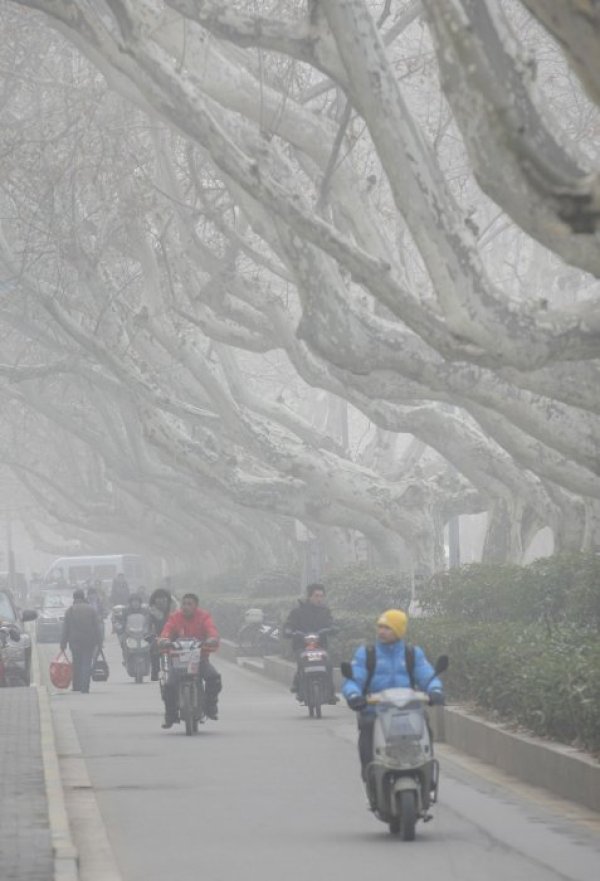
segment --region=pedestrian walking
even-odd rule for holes
[[[72,654],[73,672],[72,690],[84,693],[89,692],[91,674],[93,661],[96,653],[102,646],[103,639],[100,619],[92,606],[86,601],[84,592],[80,589],[76,589],[73,594],[73,605],[67,610],[63,624],[62,636],[60,645],[63,653],[68,645]]]

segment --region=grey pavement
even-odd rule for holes
[[[51,881],[53,874],[53,856],[42,757],[40,723],[37,690],[33,688],[0,688],[0,878],[4,881]]]
[[[597,881],[600,862],[600,819],[540,793],[529,798],[526,787],[505,785],[441,748],[442,774],[441,797],[433,822],[419,827],[416,843],[400,843],[368,812],[358,773],[353,715],[343,706],[325,708],[323,720],[310,720],[285,688],[218,658],[214,659],[224,678],[220,722],[206,724],[196,738],[186,738],[181,727],[161,731],[161,704],[156,683],[134,684],[121,668],[118,645],[109,640],[107,653],[111,669],[110,682],[95,685],[91,695],[57,694],[52,699],[55,716],[72,720],[123,881],[150,881],[207,876],[216,881],[233,881],[238,878],[261,881],[299,881],[308,877],[322,879],[332,874],[347,881],[397,874],[476,881],[553,881],[557,879]]]

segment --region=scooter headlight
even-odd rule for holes
[[[133,637],[127,637],[126,640],[126,644],[128,648],[133,649],[139,648],[141,645],[141,641]]]

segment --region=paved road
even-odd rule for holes
[[[192,878],[205,874],[213,881],[278,881],[328,877],[330,871],[345,881],[363,881],[367,877],[401,877],[459,879],[463,881],[553,881],[558,878],[597,881],[600,862],[600,821],[582,822],[583,813],[575,810],[570,818],[549,800],[527,798],[519,786],[503,786],[455,760],[444,749],[442,794],[434,822],[420,828],[417,842],[404,844],[390,837],[385,826],[369,815],[357,771],[352,718],[345,707],[328,708],[323,721],[309,721],[284,688],[218,659],[225,683],[219,723],[208,723],[197,738],[186,738],[180,727],[162,732],[158,690],[155,682],[138,686],[128,680],[119,661],[117,645],[109,644],[110,682],[96,686],[92,695],[58,694],[52,700],[59,715],[71,714],[107,829],[124,881],[164,881],[173,877]]]

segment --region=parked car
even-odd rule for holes
[[[72,604],[72,591],[57,592],[52,591],[43,594],[36,624],[36,638],[39,643],[47,642],[56,643],[60,642],[65,612]]]
[[[37,619],[37,612],[33,610],[20,611],[14,602],[9,591],[0,588],[0,624],[7,624],[12,628],[19,631],[19,640],[9,639],[2,650],[2,657],[5,681],[12,685],[29,685],[31,681],[31,638],[24,628],[24,622]]]

